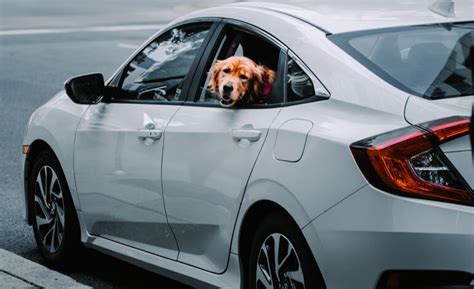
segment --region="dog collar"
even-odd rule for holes
[[[263,81],[264,79],[264,85],[263,87],[262,100],[261,100],[264,104],[267,100],[269,95],[270,95],[271,89],[271,85],[268,80],[268,78],[265,74]]]

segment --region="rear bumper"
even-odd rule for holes
[[[377,283],[384,272],[392,270],[441,270],[474,273],[474,207],[399,197],[382,192],[370,186],[366,186],[350,196],[311,222],[303,230],[323,274],[328,288],[343,289],[341,288],[362,289],[376,288]]]

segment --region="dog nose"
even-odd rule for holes
[[[224,92],[230,92],[234,89],[233,88],[232,84],[228,83],[229,84],[225,84],[223,87]]]

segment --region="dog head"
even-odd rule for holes
[[[264,93],[265,87],[270,87],[275,78],[275,72],[261,65],[257,65],[254,61],[246,57],[234,56],[223,60],[217,61],[210,70],[211,75],[210,82],[210,90],[218,94],[220,98],[221,105],[225,107],[232,107],[241,104],[248,104],[257,103],[261,100]]]

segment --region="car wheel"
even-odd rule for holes
[[[248,267],[249,281],[248,288],[257,289],[284,289],[312,289],[325,288],[321,283],[320,274],[311,253],[301,232],[297,225],[282,214],[271,214],[262,220],[257,229],[251,246]]]
[[[80,243],[80,232],[77,217],[64,174],[56,157],[50,151],[46,151],[39,154],[38,158],[34,162],[28,185],[32,217],[32,222],[35,239],[42,255],[50,265],[64,265],[76,253]]]

